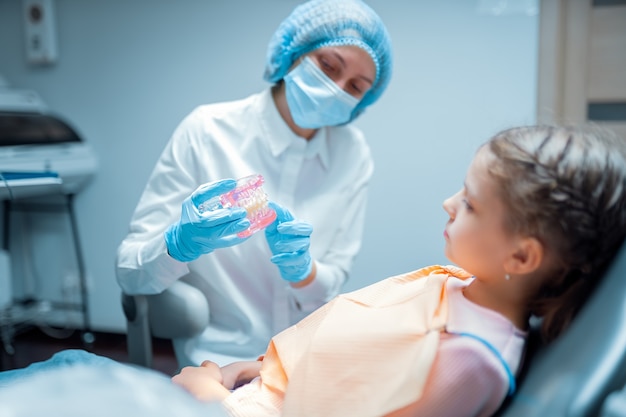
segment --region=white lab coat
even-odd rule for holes
[[[200,106],[184,119],[175,131],[157,163],[131,219],[129,233],[118,248],[117,281],[127,294],[153,294],[161,292],[181,277],[195,282],[209,301],[210,325],[202,334],[191,340],[175,340],[174,345],[180,365],[199,364],[206,358],[222,365],[233,361],[255,359],[264,352],[271,337],[337,295],[346,279],[361,245],[368,186],[373,170],[373,163],[369,147],[360,131],[353,126],[322,128],[310,142],[295,135],[280,116],[268,89],[238,101]],[[270,199],[289,209],[294,217],[313,224],[310,252],[317,265],[317,277],[312,283],[300,289],[293,289],[282,279],[276,266],[270,262],[271,254],[263,232],[257,233],[245,242],[235,247],[218,249],[189,263],[178,262],[167,254],[163,233],[167,227],[179,219],[182,201],[201,184],[225,178],[238,178],[255,173],[263,174],[266,181],[263,187]]]

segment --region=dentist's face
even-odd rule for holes
[[[361,48],[353,45],[347,45],[343,46],[337,46],[323,47],[310,52],[307,56],[332,80],[343,90],[354,97],[360,100],[371,88],[376,77],[376,68],[374,62],[368,53]]]

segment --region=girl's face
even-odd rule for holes
[[[451,261],[475,276],[482,279],[492,279],[502,280],[507,272],[504,269],[504,260],[511,251],[513,240],[511,234],[506,231],[504,227],[505,208],[497,193],[496,184],[489,175],[487,168],[491,155],[487,149],[481,148],[474,158],[468,170],[463,188],[458,192],[444,201],[443,207],[450,217],[444,232],[446,257]]]
[[[353,45],[323,47],[313,51],[308,54],[309,58],[332,80],[342,89],[354,97],[360,100],[372,86],[376,76],[376,68],[374,62],[368,53],[361,48]]]

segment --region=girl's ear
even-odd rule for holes
[[[505,263],[505,270],[510,274],[515,275],[519,274],[522,275],[534,272],[541,266],[545,254],[544,252],[544,248],[540,241],[533,237],[526,237],[522,238],[519,238],[513,251]]]

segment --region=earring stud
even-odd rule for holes
[[[511,279],[509,278],[511,278],[509,274],[507,274],[509,273],[505,274],[505,280],[507,280],[507,281]]]

